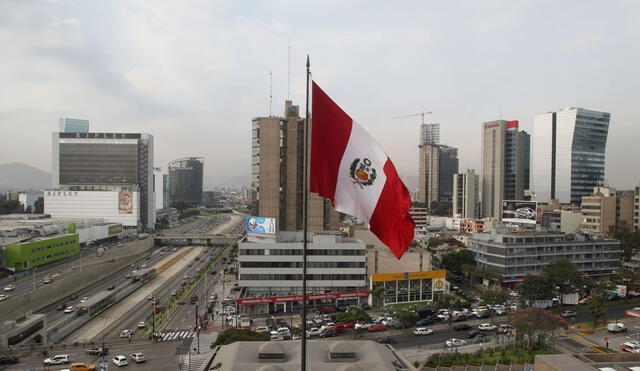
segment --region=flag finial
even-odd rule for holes
[[[307,55],[306,67],[309,68],[310,68],[310,64],[309,55]]]

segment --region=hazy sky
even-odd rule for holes
[[[269,114],[269,70],[273,71],[273,113],[281,114],[287,94],[287,45],[291,39],[291,95],[296,104],[304,105],[304,55],[310,54],[314,78],[324,90],[385,147],[401,174],[416,174],[419,118],[396,120],[392,117],[429,110],[434,112],[430,120],[441,124],[441,142],[460,148],[460,168],[480,168],[480,123],[500,118],[520,120],[522,127],[531,133],[533,115],[573,105],[612,113],[606,157],[608,182],[622,189],[640,182],[640,133],[640,2],[634,1],[326,1],[58,1],[0,0],[0,163],[22,162],[51,171],[51,132],[57,130],[58,117],[89,118],[92,131],[115,132],[149,132],[155,136],[156,166],[183,156],[204,156],[207,182],[211,185],[237,175],[250,175],[250,118]]]

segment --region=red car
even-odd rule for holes
[[[387,326],[380,324],[373,324],[367,328],[367,331],[370,332],[378,332],[385,331],[387,328]]]
[[[346,332],[347,328],[344,324],[337,324],[334,330],[338,333]]]
[[[340,323],[335,326],[342,326],[346,329],[351,329],[355,326],[354,325],[353,323]]]
[[[480,331],[478,330],[472,330],[474,331],[467,332],[466,335],[467,338],[474,338],[480,334]]]

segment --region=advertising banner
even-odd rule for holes
[[[537,203],[533,201],[504,200],[502,203],[502,221],[505,222],[521,223],[536,224],[536,213]]]
[[[275,218],[253,217],[246,217],[246,232],[258,233],[269,234],[276,234],[276,222]]]
[[[118,214],[132,214],[133,210],[133,193],[130,191],[119,191],[118,194]]]

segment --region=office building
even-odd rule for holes
[[[62,133],[89,133],[89,121],[87,120],[68,118],[59,118],[59,131]]]
[[[479,186],[479,175],[476,175],[474,169],[468,169],[463,173],[453,174],[453,216],[459,218],[470,218],[475,219],[480,217]]]
[[[535,116],[531,165],[532,189],[535,193],[538,200],[558,199],[562,203],[570,203],[574,205],[580,205],[582,196],[590,196],[595,186],[603,185],[605,170],[605,153],[610,117],[610,113],[588,110],[581,108],[571,107],[555,112],[549,112]]]
[[[307,369],[315,371],[412,371],[417,370],[410,362],[389,346],[370,340],[340,340],[338,341],[308,341],[306,346],[307,356]],[[241,341],[219,347],[211,357],[199,363],[213,365],[216,371],[296,371],[301,370],[301,362],[300,341],[280,341]],[[199,371],[206,368],[198,368]]]
[[[155,206],[156,210],[164,208],[164,176],[162,172],[162,168],[156,167],[154,170],[154,182],[153,180],[154,187],[153,191],[155,196]]]
[[[257,117],[252,119],[252,153],[251,176],[251,191],[252,199],[257,206],[257,216],[275,218],[278,223],[278,229],[284,231],[294,231],[303,229],[303,169],[304,119],[299,116],[299,107],[288,100],[285,104],[285,112],[283,117]],[[318,195],[309,192],[308,227],[310,231],[318,231],[328,229],[338,229],[338,213],[331,208],[329,202]]]
[[[633,226],[633,230],[636,231],[639,229],[640,225],[640,186],[636,186],[635,188],[634,186],[634,197]]]
[[[163,207],[170,207],[171,203],[169,202],[171,201],[170,196],[170,179],[168,174],[163,174]]]
[[[203,184],[203,174],[204,158],[200,157],[187,157],[170,162],[168,166],[170,182],[170,193],[171,205],[174,206],[181,204],[185,204],[192,207],[200,205],[202,200]]]
[[[18,199],[25,211],[30,210],[34,213],[36,210],[36,203],[39,199],[43,199],[43,192],[22,192],[18,194]]]
[[[519,131],[519,121],[497,120],[483,123],[482,172],[482,216],[490,218],[499,218],[501,214],[501,200],[523,200],[524,192],[529,186],[529,155],[530,151],[529,136],[525,131]]]
[[[593,239],[579,235],[570,235],[553,232],[517,231],[501,226],[494,228],[489,232],[475,233],[469,238],[469,247],[475,256],[477,266],[482,269],[490,270],[499,276],[504,287],[512,287],[523,280],[526,274],[540,274],[546,265],[562,259],[572,262],[581,273],[590,277],[608,276],[614,274],[621,266],[621,256],[623,252],[619,240]]]
[[[421,124],[420,129],[420,140],[419,145],[433,144],[436,145],[440,144],[440,128],[439,124],[435,123],[429,124]]]
[[[592,194],[588,196],[582,196],[581,206],[583,215],[582,224],[582,231],[598,235],[606,235],[611,236],[616,226],[622,223],[630,227],[633,225],[634,209],[634,191],[616,191],[616,189],[611,187],[595,187]]]
[[[45,212],[55,218],[103,218],[108,221],[122,223],[127,229],[152,230],[155,226],[155,204],[153,172],[153,158],[154,148],[152,135],[136,133],[57,133],[52,134],[52,189],[45,191]]]
[[[419,144],[419,188],[418,201],[424,204],[426,208],[430,208],[432,202],[452,202],[453,196],[453,175],[458,172],[458,149],[444,145],[432,144]]]

